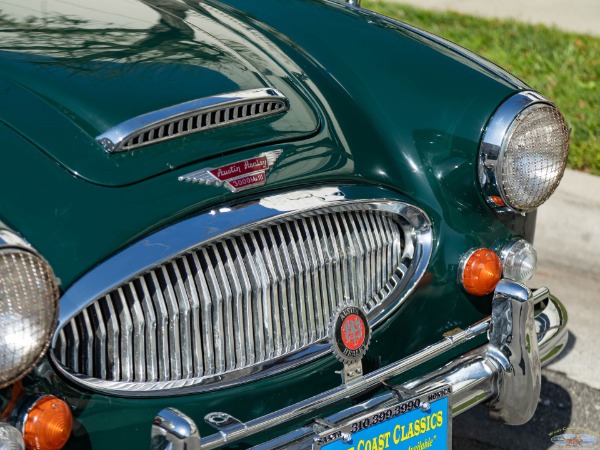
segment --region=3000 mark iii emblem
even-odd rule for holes
[[[264,185],[266,181],[267,172],[271,169],[283,151],[281,149],[262,153],[255,157],[239,161],[223,166],[215,168],[206,168],[179,177],[178,181],[185,181],[195,183],[220,186],[223,185],[231,191],[236,192]]]
[[[364,312],[359,307],[353,306],[344,306],[333,317],[330,326],[330,339],[335,356],[341,361],[346,364],[351,364],[361,360],[368,348],[370,340],[370,329]]]

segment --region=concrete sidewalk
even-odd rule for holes
[[[534,23],[541,23],[552,26],[556,26],[565,30],[580,33],[600,35],[600,0],[478,0],[392,0],[425,9],[440,10],[448,10],[482,17],[499,18],[512,18],[523,22]]]
[[[536,276],[528,285],[533,286],[546,286],[563,301],[568,310],[570,338],[565,354],[548,367],[566,374],[570,379],[583,383],[596,389],[600,389],[600,375],[598,375],[598,361],[600,361],[600,303],[599,299],[600,285],[600,187],[600,177],[576,171],[567,170],[559,187],[551,198],[539,208],[534,243],[538,253],[538,268]]]

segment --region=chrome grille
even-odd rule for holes
[[[368,312],[380,303],[394,287],[403,247],[403,230],[390,216],[368,211],[349,211],[331,214],[317,214],[285,221],[206,245],[159,266],[114,290],[85,308],[62,329],[55,350],[60,363],[78,373],[105,380],[132,382],[168,381],[220,375],[284,356],[322,340],[327,334],[329,320],[335,309],[344,303],[358,302]]]
[[[117,254],[88,273],[63,295],[58,329],[53,341],[51,356],[60,371],[72,380],[92,389],[129,396],[142,395],[165,395],[220,388],[263,377],[312,360],[330,349],[326,341],[330,317],[341,304],[359,304],[365,309],[371,326],[376,326],[405,300],[425,271],[431,250],[431,224],[421,210],[401,202],[346,200],[342,191],[335,188],[318,188],[272,196],[235,208],[222,208],[186,220],[157,232]]]

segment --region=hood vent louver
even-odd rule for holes
[[[130,119],[114,127],[96,138],[106,151],[113,153],[132,150],[160,142],[181,137],[190,134],[266,117],[287,111],[289,104],[288,99],[278,91],[271,88],[260,89],[237,92],[194,100],[169,107]]]

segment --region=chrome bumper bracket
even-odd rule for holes
[[[201,439],[196,425],[192,419],[174,408],[165,408],[158,413],[154,420],[151,433],[151,448],[154,450],[201,450]]]
[[[535,327],[534,306],[530,291],[526,287],[501,279],[494,294],[491,324],[489,333],[490,339],[487,358],[498,364],[499,372],[497,379],[497,396],[490,403],[492,417],[508,425],[519,425],[528,422],[535,412],[541,389],[541,361]]]

